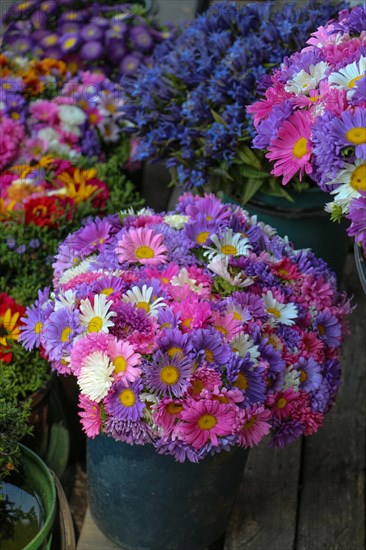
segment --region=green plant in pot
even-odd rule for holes
[[[272,175],[268,161],[263,153],[252,151],[251,145],[254,129],[251,117],[245,108],[260,96],[256,83],[282,61],[283,57],[304,46],[309,35],[318,26],[327,22],[342,8],[341,4],[309,2],[301,7],[292,2],[278,10],[277,2],[265,2],[238,7],[233,3],[219,3],[194,21],[178,36],[159,46],[155,52],[152,66],[140,71],[137,81],[132,80],[128,88],[130,100],[125,107],[126,116],[134,127],[140,142],[137,154],[137,159],[163,161],[172,174],[172,181],[182,189],[209,190],[243,204],[253,200],[262,202],[270,198],[269,211],[278,215],[270,221],[282,235],[287,234],[297,247],[312,246],[319,240],[317,235],[309,244],[309,230],[281,227],[282,221],[287,216],[296,220],[305,208],[311,214],[322,209],[324,198],[314,182],[295,179],[284,189],[280,180]],[[295,215],[287,213],[294,205]],[[306,219],[307,226],[313,222]],[[261,220],[262,212],[257,213]]]

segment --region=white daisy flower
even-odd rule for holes
[[[162,296],[154,300],[152,296],[153,288],[149,286],[149,289],[145,283],[141,289],[135,285],[122,296],[122,301],[125,303],[130,303],[136,305],[137,308],[145,310],[149,314],[153,316],[157,316],[159,307],[162,307],[166,305],[163,301]]]
[[[82,393],[94,401],[98,403],[106,396],[113,383],[113,376],[114,366],[104,352],[100,351],[97,351],[90,354],[85,360],[80,372],[78,379],[78,384]]]
[[[366,56],[361,56],[359,60],[352,63],[342,68],[337,72],[334,72],[329,75],[328,80],[329,84],[334,84],[348,90],[347,95],[347,99],[350,99],[353,95],[355,90],[354,89],[358,80],[365,74],[366,68]]]
[[[258,346],[254,344],[253,340],[250,338],[248,334],[241,333],[236,335],[230,342],[230,344],[234,352],[236,352],[239,356],[244,357],[249,352],[251,359],[255,365],[259,362],[257,360],[260,355]]]
[[[341,184],[338,188],[331,191],[331,194],[335,196],[334,203],[342,207],[343,213],[348,213],[349,206],[353,199],[360,197],[360,191],[366,191],[366,161],[363,159],[356,159],[353,164],[348,163],[344,163],[344,167],[333,180],[327,182],[328,185]]]
[[[88,258],[83,260],[75,266],[68,269],[63,272],[59,280],[59,284],[65,284],[78,275],[88,272],[91,264],[94,260],[95,256],[91,256]]]
[[[188,224],[189,218],[189,216],[175,214],[177,215],[166,215],[164,218],[164,222],[174,229],[182,229],[187,222]]]
[[[300,372],[296,370],[293,370],[293,368],[291,365],[286,368],[284,380],[284,384],[281,391],[285,391],[290,388],[294,390],[295,392],[299,391],[300,381]]]
[[[110,117],[101,121],[97,126],[105,142],[115,142],[119,139],[120,135],[120,127],[116,124],[114,122]]]
[[[294,75],[293,79],[289,80],[284,89],[289,93],[293,93],[297,95],[304,94],[309,91],[317,88],[318,84],[324,77],[327,70],[329,66],[326,62],[322,61],[314,65],[310,65],[308,73],[303,69],[298,73]]]
[[[89,299],[81,300],[80,307],[81,314],[80,317],[80,323],[85,326],[88,333],[98,332],[109,333],[109,328],[115,325],[111,320],[111,317],[117,316],[115,312],[109,310],[113,302],[109,300],[107,302],[107,296],[103,294],[96,294],[94,297],[94,305],[92,305]]]
[[[75,306],[75,302],[76,292],[70,289],[69,289],[61,295],[62,294],[60,294],[55,301],[54,308],[55,312],[64,307],[68,307],[70,309],[71,309]]]
[[[221,257],[238,256],[247,256],[252,247],[249,242],[248,238],[239,233],[232,234],[234,232],[229,227],[220,239],[217,235],[213,234],[210,238],[215,247],[209,246],[204,246],[205,251],[203,254],[209,258],[210,260],[217,256]]]
[[[278,302],[273,296],[272,292],[268,291],[265,295],[262,296],[267,312],[271,315],[271,323],[276,324],[281,323],[286,325],[290,325],[294,324],[294,319],[296,319],[298,315],[297,307],[294,303],[285,304]]]
[[[208,269],[217,275],[221,277],[230,283],[234,287],[238,287],[243,288],[251,285],[254,283],[254,279],[246,277],[244,273],[239,273],[234,276],[231,275],[228,270],[228,257],[224,257],[216,256],[207,266]]]
[[[190,290],[199,294],[202,290],[204,285],[200,284],[197,285],[197,281],[195,279],[191,279],[188,274],[188,272],[186,268],[182,268],[179,273],[179,274],[175,276],[171,279],[170,283],[174,286],[184,287],[185,285],[189,285]]]
[[[254,223],[258,223],[258,224],[264,233],[269,236],[272,237],[276,235],[277,235],[277,230],[271,226],[261,221],[256,222]]]

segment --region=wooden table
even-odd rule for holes
[[[355,269],[352,255],[350,255],[344,279],[347,290],[358,305],[351,318],[351,333],[342,349],[343,382],[336,405],[317,434],[299,441],[282,450],[275,450],[262,445],[251,451],[237,502],[225,542],[225,550],[363,550],[365,546],[365,437],[366,415],[366,298],[362,291]],[[77,549],[82,550],[114,550],[118,548],[100,533],[87,512]]]

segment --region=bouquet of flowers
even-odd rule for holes
[[[353,222],[347,232],[366,248],[366,32],[366,5],[339,12],[339,17],[313,33],[305,48],[286,59],[266,82],[265,98],[255,103],[247,109],[253,115],[257,133],[252,145],[267,150],[266,157],[274,163],[272,174],[283,177],[284,186],[298,173],[300,178],[308,174],[323,191],[329,192],[335,199],[325,207],[336,221],[344,215]]]
[[[55,92],[53,78],[49,82],[51,87],[49,92],[46,82],[36,81],[33,89],[32,101],[28,100],[23,79],[15,72],[13,76],[9,70],[0,83],[0,149],[1,153],[0,170],[12,163],[27,162],[48,153],[73,159],[82,155],[91,158],[104,159],[107,151],[111,155],[111,148],[122,141],[125,149],[121,157],[121,162],[127,162],[130,151],[130,141],[122,131],[123,123],[123,96],[121,87],[107,79],[104,75],[87,72],[79,72],[72,77],[69,75],[62,88]],[[42,85],[37,89],[38,83]]]
[[[348,298],[337,290],[335,275],[309,250],[295,250],[271,228],[253,220],[240,207],[222,204],[213,194],[200,197],[187,194],[181,197],[175,211],[160,215],[149,209],[125,212],[89,222],[66,238],[55,259],[53,291],[46,289],[26,312],[19,339],[28,351],[38,347],[57,373],[76,376],[80,391],[81,422],[87,435],[92,438],[101,433],[131,444],[152,444],[159,453],[172,455],[178,460],[199,461],[209,454],[239,446],[250,447],[260,442],[268,433],[271,446],[281,447],[301,436],[316,432],[335,401],[341,374],[339,359],[340,346],[347,332],[347,317],[351,308]]]
[[[56,1],[32,0],[33,1],[19,2],[11,6],[2,21],[7,25],[3,38],[4,47],[24,56],[31,50],[38,58],[49,57],[65,60],[69,65],[77,69],[93,67],[116,81],[124,74],[134,74],[141,65],[149,64],[154,47],[172,34],[167,26],[160,26],[153,18],[149,16],[143,6],[128,4],[129,3],[77,1],[61,0]]]
[[[85,169],[79,167],[74,163],[46,155],[27,164],[13,166],[1,174],[0,218],[1,232],[0,238],[1,260],[0,290],[9,292],[23,303],[28,303],[35,299],[39,286],[49,284],[52,278],[52,257],[56,252],[58,243],[64,239],[71,230],[80,226],[81,221],[89,216],[113,212],[120,204],[136,206],[142,204],[131,183],[121,174],[119,160],[115,157],[111,158],[107,164]]]
[[[125,112],[140,140],[136,158],[162,160],[172,172],[173,181],[188,189],[205,186],[216,191],[220,190],[245,202],[262,186],[268,191],[284,192],[269,173],[265,159],[254,155],[250,148],[253,125],[244,108],[256,98],[258,80],[287,55],[305,45],[306,38],[315,26],[328,21],[338,10],[333,3],[319,3],[311,1],[300,8],[292,2],[279,11],[274,2],[245,5],[239,8],[233,2],[218,3],[191,23],[182,33],[165,42],[155,50],[152,67],[142,67],[137,80],[126,84],[131,101],[126,103]]]

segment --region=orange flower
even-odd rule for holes
[[[57,177],[59,181],[63,183],[66,189],[66,195],[74,200],[76,204],[85,201],[92,196],[98,188],[98,185],[86,183],[91,180],[95,181],[97,171],[94,169],[83,170],[76,168],[73,173],[66,171],[60,173]]]

